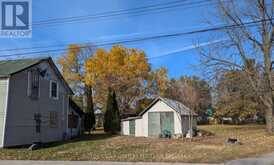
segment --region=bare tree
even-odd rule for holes
[[[197,103],[199,98],[198,97],[198,93],[196,89],[192,86],[190,84],[187,79],[184,79],[181,84],[181,88],[179,89],[180,91],[181,96],[183,99],[182,101],[187,105],[193,110],[195,109]]]
[[[184,80],[182,84],[181,92],[182,96],[187,104],[188,105],[190,106],[191,111],[189,113],[189,128],[190,138],[192,138],[193,134],[193,116],[192,111],[195,107],[198,99],[198,97],[196,89],[187,82],[187,80]]]
[[[265,107],[266,128],[267,132],[272,133],[274,132],[274,122],[273,117],[274,103],[274,98],[272,86],[272,67],[273,61],[272,57],[274,36],[274,26],[273,28],[274,20],[273,16],[274,14],[274,0],[244,0],[240,1],[236,0],[218,0],[218,10],[217,14],[218,18],[214,17],[214,22],[217,19],[226,25],[228,25],[220,31],[221,37],[226,39],[224,41],[217,43],[206,49],[198,48],[202,61],[203,66],[205,66],[210,73],[214,73],[215,78],[221,75],[222,72],[234,69],[244,70],[248,78],[251,83],[254,90],[259,96],[260,100]],[[261,76],[255,75],[251,67],[249,67],[251,62],[260,67],[259,72]]]
[[[181,102],[196,112],[198,115],[203,116],[206,114],[206,111],[211,104],[212,100],[210,93],[211,91],[209,84],[205,81],[200,79],[199,78],[194,76],[192,77],[183,76],[178,79],[171,79],[169,82],[168,87],[163,96],[172,99],[177,100]]]

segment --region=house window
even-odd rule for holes
[[[54,99],[58,99],[58,86],[57,82],[53,81],[50,81],[50,97]]]
[[[50,114],[49,119],[49,124],[50,128],[57,128],[58,126],[58,113],[53,111],[51,112],[50,112],[49,116]]]
[[[39,96],[39,78],[40,80],[39,71],[37,70],[32,70],[28,72],[28,96],[32,98],[37,99]]]

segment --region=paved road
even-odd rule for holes
[[[134,163],[118,162],[97,162],[79,161],[74,161],[70,162],[62,161],[0,161],[0,165],[224,165],[222,164],[201,164],[177,163],[146,163],[138,162]]]
[[[73,162],[65,161],[5,161],[0,161],[0,165],[274,165],[274,153],[266,155],[265,155],[259,158],[252,158],[236,160],[231,161],[219,164],[202,164],[182,163],[143,163],[139,162],[135,163],[115,162],[98,162],[78,161],[71,161]]]
[[[259,158],[252,158],[242,159],[230,161],[224,164],[227,165],[274,165],[274,153],[270,153],[272,154],[268,154],[263,156]]]

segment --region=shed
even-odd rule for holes
[[[197,126],[197,114],[180,102],[173,100],[160,97],[156,97],[151,104],[136,117],[130,117],[122,120],[121,124],[122,128],[122,135],[129,135],[141,137],[159,137],[164,131],[168,131],[173,135],[177,134],[184,135],[187,133],[190,128],[191,120],[192,122],[192,127],[194,130]]]

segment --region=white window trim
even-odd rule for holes
[[[6,138],[5,134],[6,128],[7,118],[8,106],[9,100],[9,96],[10,88],[9,90],[10,86],[10,78],[8,78],[7,80],[6,93],[7,91],[6,96],[5,104],[6,102],[6,104],[4,108],[4,112],[3,117],[4,117],[3,126],[2,139],[2,143],[1,147],[4,147],[5,146],[4,142],[5,144],[5,138]]]
[[[51,80],[50,81],[50,86],[49,93],[49,97],[55,100],[58,100],[59,98],[59,86],[57,81]],[[56,97],[52,97],[51,93],[52,94],[51,90],[52,92],[52,83],[56,83],[57,87],[57,96]]]

